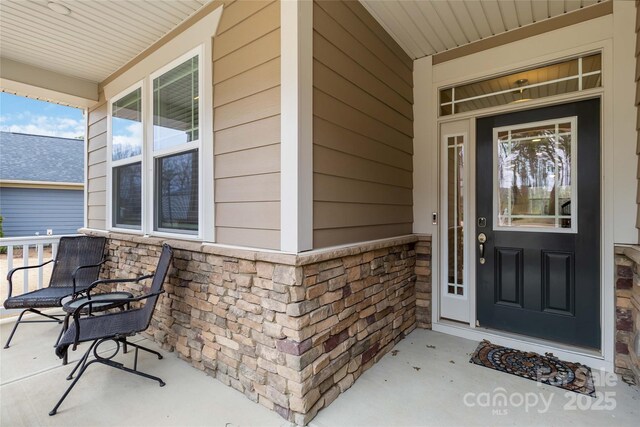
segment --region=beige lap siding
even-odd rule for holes
[[[314,149],[313,153],[314,183],[314,248],[408,234],[412,232],[412,176],[413,128],[412,61],[384,30],[358,2],[329,1],[315,1],[314,6],[314,29],[313,40],[314,52],[313,79]]]
[[[87,165],[88,169],[87,206],[87,227],[95,229],[106,229],[106,174],[107,128],[107,102],[103,102],[89,110],[87,135],[88,141]]]
[[[236,1],[226,6],[213,44],[214,120],[216,241],[220,243],[274,249],[280,249],[280,2],[250,1]]]
[[[213,40],[213,98],[214,116],[202,120],[213,120],[214,136],[215,221],[217,243],[276,249],[280,248],[280,1],[226,1],[217,33]],[[89,112],[88,227],[98,229],[106,229],[106,185],[107,103],[103,102]],[[200,203],[214,203],[212,199]]]
[[[636,93],[635,104],[637,112],[636,128],[637,132],[637,147],[638,161],[637,176],[638,180],[637,187],[637,202],[638,208],[637,213],[636,228],[640,228],[640,2],[636,0],[636,53],[635,51],[636,59],[636,72],[635,76],[636,86]]]

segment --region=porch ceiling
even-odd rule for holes
[[[547,1],[535,0],[441,0],[434,1],[414,0],[391,1],[369,0],[360,0],[365,7],[398,43],[413,60],[418,58],[442,52],[540,21],[565,14],[604,1],[602,0],[551,0]]]
[[[57,13],[48,7],[49,0],[1,0],[0,5],[0,54],[4,58],[41,69],[45,69],[65,75],[99,83],[207,4],[211,0],[144,0],[128,1],[106,0],[89,2],[76,0],[54,0],[53,2],[67,7],[70,11],[68,15]]]

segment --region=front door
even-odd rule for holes
[[[600,349],[600,102],[596,99],[477,119],[476,214],[477,319],[480,327],[496,329],[583,347]]]

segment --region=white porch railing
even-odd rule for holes
[[[7,246],[6,262],[0,255],[0,278],[1,288],[0,301],[4,302],[7,297],[8,289],[8,283],[7,276],[8,272],[17,267],[23,267],[31,265],[38,265],[55,258],[57,252],[59,241],[62,236],[29,236],[23,237],[0,238],[0,247]],[[12,296],[19,295],[36,289],[40,289],[44,286],[48,284],[48,277],[45,283],[45,268],[52,268],[51,264],[48,265],[37,269],[37,278],[33,277],[34,269],[26,269],[16,273],[13,277],[13,283]],[[0,316],[12,314],[17,314],[20,310],[6,310],[3,306],[0,310]],[[16,248],[22,248],[22,261],[15,258],[16,252]],[[36,255],[37,257],[35,261],[30,256],[30,249],[36,247]],[[45,260],[45,248],[51,247],[51,254],[48,253]]]

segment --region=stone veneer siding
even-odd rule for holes
[[[419,235],[416,243],[414,249],[416,253],[416,312],[416,320],[418,328],[432,329],[432,312],[431,308],[432,300],[432,283],[431,244],[432,240],[430,235]]]
[[[388,352],[395,344],[417,326],[430,326],[430,236],[409,236],[366,243],[356,246],[295,255],[224,248],[213,245],[109,233],[107,262],[103,276],[108,278],[137,276],[154,270],[163,241],[174,247],[174,265],[165,284],[166,293],[159,299],[147,336],[169,351],[175,351],[181,358],[292,422],[305,424],[355,382],[359,376]],[[119,284],[118,289],[141,293],[143,284]]]
[[[626,382],[633,383],[640,385],[640,253],[640,247],[616,247],[616,253],[615,257],[616,271],[615,283],[616,287],[616,347],[615,366],[616,372],[620,374]]]

